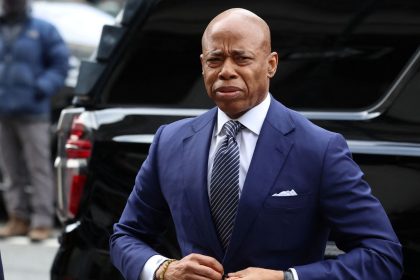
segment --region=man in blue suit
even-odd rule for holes
[[[373,197],[360,169],[354,162],[343,137],[316,126],[300,115],[274,100],[269,93],[269,82],[277,70],[278,54],[271,51],[270,31],[268,25],[256,15],[244,9],[230,9],[220,14],[210,22],[203,35],[201,60],[204,80],[208,94],[215,102],[217,107],[198,117],[179,121],[162,127],[157,131],[147,159],[140,170],[125,209],[110,240],[112,261],[128,280],[147,279],[291,279],[300,280],[333,279],[400,279],[402,271],[401,247],[381,204]],[[171,218],[174,224],[183,259],[178,260],[168,259],[152,249]],[[346,252],[334,260],[323,260],[325,245],[331,235],[339,248]]]

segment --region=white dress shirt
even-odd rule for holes
[[[244,127],[238,133],[236,137],[239,149],[240,155],[239,187],[241,193],[254,151],[258,138],[260,132],[271,102],[269,93],[266,98],[261,103],[254,107],[234,121],[239,121]],[[210,191],[210,187],[212,167],[217,149],[223,142],[225,135],[222,131],[224,124],[232,119],[227,116],[224,112],[218,109],[217,121],[215,125],[209,151],[208,168],[208,192]]]
[[[234,120],[241,122],[240,123],[245,127],[239,131],[236,139],[239,147],[240,157],[239,186],[241,193],[254,151],[263,124],[269,108],[271,100],[270,94],[267,94],[266,98],[259,104],[251,109],[239,118]],[[218,147],[222,142],[225,136],[222,132],[223,125],[227,122],[231,120],[224,112],[218,109],[217,117],[217,121],[215,125],[209,151],[208,168],[208,194],[210,191],[210,180],[214,158]],[[140,275],[140,280],[153,280],[153,275],[155,271],[167,258],[159,255],[154,255],[146,263]],[[296,272],[293,268],[292,271],[295,280],[298,280]]]

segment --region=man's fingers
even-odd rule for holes
[[[243,277],[247,274],[247,270],[249,270],[249,268],[247,268],[247,269],[234,272],[229,273],[228,275],[228,279],[235,279]]]
[[[215,258],[199,254],[190,254],[190,255],[186,257],[189,258],[194,261],[195,261],[201,265],[212,268],[214,270],[220,273],[223,273],[223,267]]]
[[[164,278],[171,279],[181,279],[214,280],[220,280],[222,277],[223,269],[220,263],[214,258],[198,254],[191,254],[178,261],[171,263]]]
[[[234,272],[228,274],[227,280],[243,279],[252,280],[263,280],[280,279],[284,279],[283,271],[266,269],[251,267],[245,269],[240,271]]]
[[[196,264],[195,270],[196,268],[196,274],[201,276],[205,278],[206,279],[211,279],[218,280],[222,279],[223,272],[218,271],[214,269],[211,267],[201,264]]]

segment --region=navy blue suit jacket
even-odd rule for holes
[[[316,126],[303,117],[273,99],[262,128],[244,184],[230,245],[225,253],[218,239],[210,212],[207,186],[208,158],[210,142],[217,114],[216,108],[198,117],[179,121],[160,128],[156,134],[147,159],[140,170],[125,209],[110,241],[112,261],[128,280],[137,280],[145,262],[156,253],[149,245],[162,233],[168,220],[172,217],[183,257],[194,252],[214,257],[221,262],[226,272],[236,271],[250,266],[284,270],[291,267],[296,269],[300,280],[314,279],[400,279],[402,269],[400,244],[380,203],[373,197],[360,169],[353,160],[343,137]],[[334,260],[323,260],[325,245],[331,232],[338,247],[347,253]],[[272,196],[281,192],[294,189],[298,196]]]

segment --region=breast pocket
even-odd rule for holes
[[[279,251],[300,249],[306,246],[309,239],[308,232],[314,232],[315,225],[317,220],[318,210],[316,200],[317,202],[316,194],[300,194],[296,196],[271,196],[266,199],[258,218],[257,227],[264,230],[264,237],[263,244],[272,250]]]

